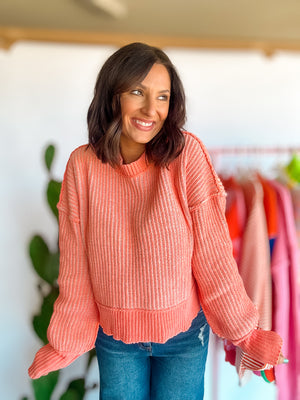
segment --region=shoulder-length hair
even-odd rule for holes
[[[93,99],[89,107],[87,116],[89,136],[89,143],[100,160],[115,167],[120,163],[120,139],[122,128],[122,124],[120,100],[120,95],[127,91],[137,83],[142,81],[155,63],[164,65],[169,74],[171,83],[171,91],[168,115],[161,130],[146,146],[146,154],[148,161],[152,161],[157,166],[166,166],[180,154],[184,146],[184,138],[182,130],[186,118],[185,95],[182,83],[173,64],[165,53],[158,48],[141,43],[132,43],[121,48],[109,57],[100,70],[96,82]]]

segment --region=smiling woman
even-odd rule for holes
[[[102,67],[97,79],[94,96],[88,112],[89,140],[99,159],[114,166],[120,164],[120,142],[123,162],[127,163],[136,159],[145,151],[149,161],[153,161],[156,165],[165,166],[178,156],[183,148],[184,140],[181,129],[186,119],[185,98],[183,86],[175,68],[166,54],[157,48],[148,46],[141,43],[134,43],[120,49],[110,57]],[[130,137],[133,142],[137,141],[134,146],[126,146]]]
[[[161,50],[141,43],[133,43],[120,49],[105,62],[97,78],[94,97],[88,111],[89,143],[74,150],[68,161],[58,205],[60,250],[59,293],[48,330],[49,343],[38,351],[29,371],[31,377],[36,378],[68,365],[82,354],[96,347],[100,374],[100,400],[114,399],[139,400],[146,399],[191,400],[202,399],[204,391],[204,374],[208,347],[209,327],[219,336],[240,347],[250,361],[261,369],[281,362],[282,339],[276,332],[258,329],[258,311],[247,295],[232,253],[232,245],[225,218],[225,191],[211,163],[204,145],[197,137],[183,129],[185,118],[185,97],[181,82],[171,61]]]

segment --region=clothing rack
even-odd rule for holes
[[[300,147],[221,147],[219,148],[208,148],[208,152],[212,155],[224,155],[229,154],[227,155],[242,154],[287,154],[300,153]]]
[[[208,152],[217,171],[221,171],[224,176],[236,176],[237,173],[244,172],[248,173],[248,170],[243,170],[244,166],[250,165],[251,169],[251,162],[255,168],[255,170],[263,168],[268,172],[267,176],[274,172],[276,178],[279,174],[280,169],[273,168],[274,166],[274,158],[276,161],[276,165],[280,158],[292,158],[292,155],[297,154],[300,156],[300,147],[298,144],[294,146],[275,146],[271,147],[253,146],[216,147],[210,148],[208,145]],[[218,400],[218,388],[215,384],[218,380],[220,374],[219,355],[222,350],[222,343],[215,336],[211,336],[211,375],[214,377],[211,389],[213,400]],[[239,170],[241,163],[243,168]],[[272,168],[269,172],[270,165]],[[222,353],[222,360],[224,357]]]
[[[277,146],[273,147],[260,147],[256,146],[252,147],[239,146],[235,147],[222,147],[208,148],[208,152],[211,158],[212,163],[217,172],[222,172],[223,176],[235,174],[237,172],[242,176],[250,171],[254,169],[263,172],[269,177],[278,175],[280,167],[280,164],[286,164],[291,160],[293,155],[297,155],[300,156],[300,146],[293,146],[281,147]]]

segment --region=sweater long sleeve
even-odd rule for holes
[[[49,343],[38,351],[33,363],[29,369],[29,376],[35,379],[52,371],[66,367],[79,356],[94,347],[99,325],[98,310],[94,298],[90,280],[88,262],[84,246],[79,215],[79,198],[76,187],[72,166],[68,165],[64,179],[59,204],[59,234],[60,256],[60,266],[58,282],[59,286],[59,296],[54,305],[54,310],[47,333]]]
[[[194,247],[192,263],[193,272],[198,285],[200,302],[212,330],[220,337],[229,340],[240,348],[252,358],[264,364],[276,365],[277,363],[282,345],[282,339],[277,333],[270,331],[265,331],[257,328],[259,317],[258,311],[248,296],[233,256],[232,243],[229,233],[225,215],[226,195],[222,184],[212,166],[206,150],[203,146],[202,150],[205,157],[205,166],[192,162],[190,168],[195,170],[189,172],[187,181],[188,195],[192,219],[194,235]],[[194,168],[197,165],[196,169],[207,170],[205,186]],[[202,160],[198,155],[197,159]]]
[[[200,301],[209,324],[214,332],[221,338],[225,338],[238,346],[252,358],[265,364],[276,365],[279,357],[282,341],[278,334],[274,332],[257,329],[258,321],[258,312],[246,293],[243,283],[232,255],[231,244],[228,235],[226,222],[224,218],[225,197],[221,196],[213,196],[192,213],[195,232],[195,248],[193,262],[193,271],[198,285]],[[209,254],[212,244],[214,248],[213,256]],[[211,227],[217,228],[218,235],[215,234],[216,230]]]

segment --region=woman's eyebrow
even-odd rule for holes
[[[147,89],[147,87],[140,82],[138,82],[137,85],[138,86],[142,88],[143,89]],[[166,93],[166,92],[170,93],[170,90],[168,89],[163,89],[158,92],[160,93]]]

